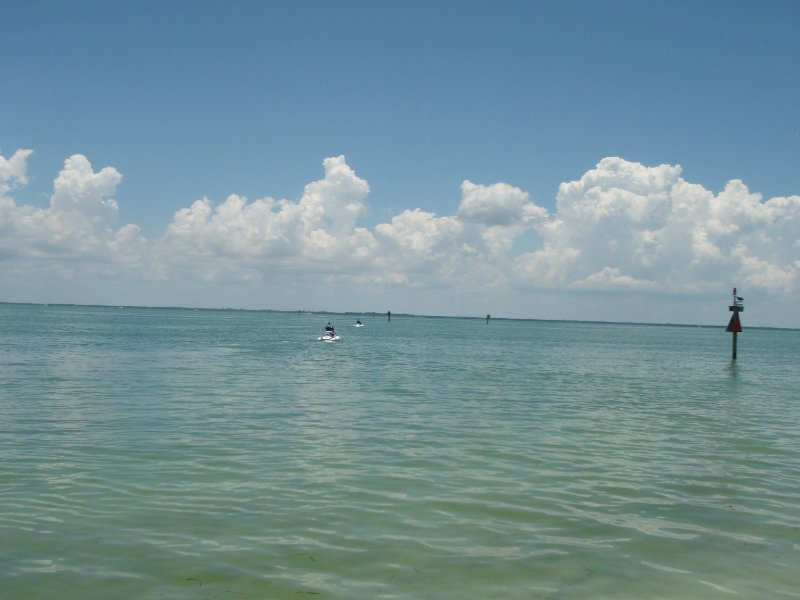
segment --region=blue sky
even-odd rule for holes
[[[559,318],[620,318],[656,322],[713,322],[731,284],[750,291],[765,309],[760,324],[800,326],[795,315],[800,264],[797,201],[767,205],[769,199],[800,195],[798,2],[130,2],[9,2],[3,3],[4,49],[0,72],[0,155],[7,163],[20,148],[34,151],[7,169],[3,195],[15,205],[0,227],[4,300],[293,307],[302,301],[337,310],[379,310],[397,298],[397,311]],[[179,249],[174,243],[175,213],[206,197],[212,211],[235,193],[249,206],[265,196],[307,207],[306,186],[326,179],[323,160],[344,156],[343,177],[366,182],[369,192],[351,186],[354,219],[337,220],[335,200],[317,198],[328,217],[315,225],[330,233],[331,223],[340,223],[322,251],[311,229],[280,250],[230,226],[196,228]],[[69,158],[77,154],[91,163],[89,176],[108,166],[122,175],[91,200],[81,196],[84,214],[113,198],[116,208],[102,226],[68,222],[75,239],[95,236],[96,245],[80,249],[53,242],[60,216],[52,198],[86,188],[53,185]],[[604,210],[629,215],[626,223],[593,217],[591,225],[560,218],[559,185],[589,176],[612,200],[599,200],[588,185],[566,204]],[[683,181],[706,190],[695,220],[701,222],[690,241],[676,242],[677,210]],[[134,224],[137,248],[97,269],[98,256],[114,254],[104,234]],[[679,165],[669,176],[670,209],[660,205],[663,186],[643,191],[642,184]],[[716,210],[724,203],[734,214],[742,201],[750,208],[740,220],[720,223]],[[622,235],[640,260],[627,264],[613,235]],[[254,235],[287,237],[262,213],[262,225]],[[640,194],[641,209],[620,198],[620,190]],[[334,280],[323,295],[308,290],[319,279]],[[482,187],[470,198],[462,186],[464,180]],[[641,210],[662,216],[643,226]],[[733,233],[752,235],[743,251]],[[747,187],[722,194],[733,179]],[[606,257],[584,265],[576,255]],[[317,252],[326,258],[317,266],[306,260]],[[34,210],[39,213],[39,230],[29,227]],[[778,230],[780,242],[760,242]],[[436,244],[411,242],[418,233]],[[625,161],[597,166],[611,156]]]

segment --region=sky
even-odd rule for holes
[[[124,2],[5,0],[0,8],[4,44],[0,61],[0,302],[23,302],[369,312],[726,325],[733,286],[744,298],[743,326],[800,327],[800,2],[792,1],[441,1],[157,1]]]

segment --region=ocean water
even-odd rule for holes
[[[719,328],[415,317],[361,315],[365,328],[352,328],[356,316],[263,312],[0,304],[0,599],[79,600],[336,598],[671,599],[800,598],[800,331],[747,329],[739,335],[738,360],[732,362],[726,311],[721,307]],[[343,338],[334,344],[316,341],[329,319]]]

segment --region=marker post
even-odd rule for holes
[[[729,307],[729,311],[734,312],[725,331],[731,332],[733,336],[732,341],[732,359],[737,359],[737,334],[742,331],[742,328],[739,316],[739,312],[743,312],[743,298],[737,295],[737,290],[733,287],[733,303]]]

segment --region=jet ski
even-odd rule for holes
[[[328,332],[327,332],[322,336],[317,338],[320,342],[321,341],[331,342],[340,340],[340,336],[334,333]]]

